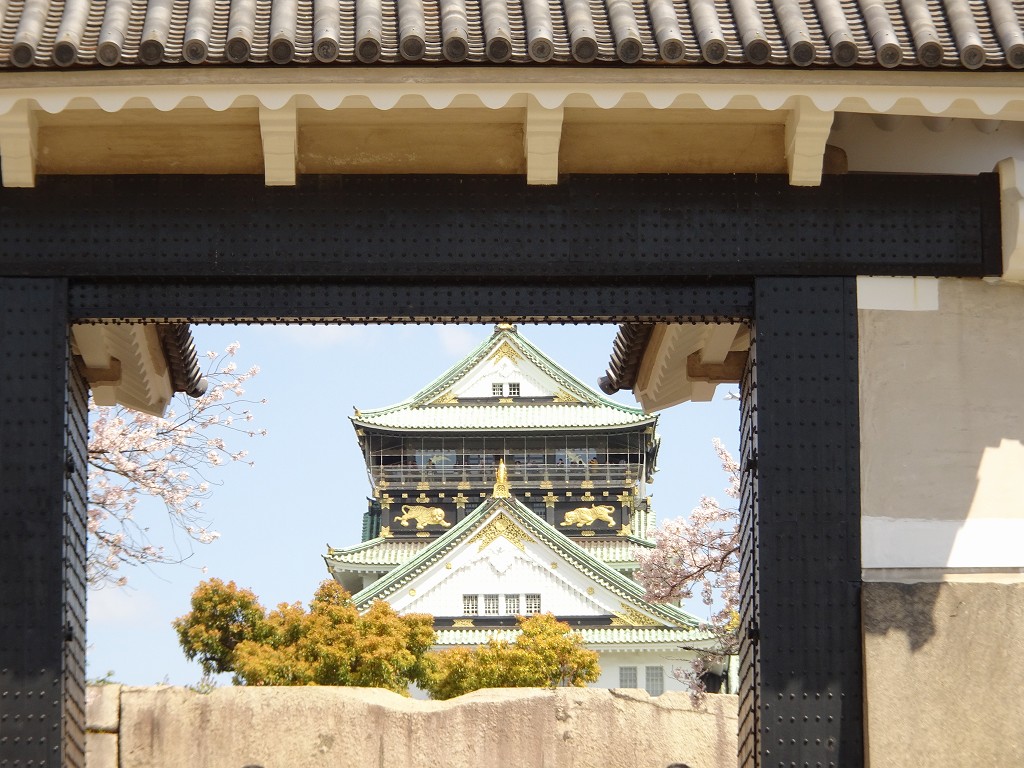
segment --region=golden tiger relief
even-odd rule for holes
[[[398,522],[405,527],[409,527],[409,520],[415,520],[417,529],[422,529],[427,525],[440,525],[447,528],[452,525],[445,520],[445,512],[442,508],[419,505],[402,505],[402,515],[394,517],[394,522]]]
[[[564,527],[574,525],[581,527],[590,525],[599,520],[607,522],[609,527],[614,527],[616,524],[612,516],[615,509],[612,505],[594,505],[590,507],[581,507],[570,510],[565,513],[563,521],[559,526]]]

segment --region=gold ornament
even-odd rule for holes
[[[607,522],[610,528],[616,527],[612,514],[616,509],[611,505],[593,505],[589,507],[579,507],[566,512],[560,527],[574,526],[581,528],[592,524],[599,520]]]
[[[496,470],[496,480],[492,494],[493,498],[511,498],[511,494],[508,481],[507,469],[503,459],[500,460]]]
[[[533,542],[533,539],[519,529],[504,513],[500,513],[475,536],[468,542],[471,544],[477,541],[481,542],[478,551],[482,551],[498,538],[503,537],[522,551],[526,551],[523,542]]]
[[[427,525],[440,525],[446,528],[452,525],[445,520],[445,511],[438,507],[428,507],[420,505],[402,505],[402,515],[394,516],[394,522],[399,522],[404,527],[408,527],[410,519],[416,521],[416,529],[422,529]]]

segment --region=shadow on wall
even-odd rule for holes
[[[1019,478],[1024,470],[1024,415],[1016,382],[1024,381],[1024,356],[1012,352],[1019,347],[1019,329],[1024,326],[1024,286],[990,285],[979,280],[943,279],[938,281],[938,311],[860,311],[860,348],[862,467],[862,544],[864,576],[863,626],[866,637],[902,631],[911,654],[924,648],[948,622],[948,617],[937,613],[943,574],[1019,570],[1024,564],[1020,541],[1024,535]]]
[[[874,635],[885,635],[894,630],[905,633],[910,652],[917,652],[934,636],[936,629],[933,615],[941,585],[937,583],[902,584],[898,583],[869,583],[864,585],[863,616],[863,626],[866,633]]]

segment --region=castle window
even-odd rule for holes
[[[517,594],[507,594],[504,596],[505,614],[508,615],[518,615],[520,611],[520,596]]]
[[[619,688],[637,688],[638,686],[637,666],[624,666],[619,668]]]
[[[502,397],[504,394],[504,385],[501,383],[493,383],[492,386],[492,395],[496,397]]]
[[[525,594],[525,609],[524,613],[527,615],[538,614],[541,612],[541,598],[540,594]]]
[[[479,600],[478,595],[463,595],[463,611],[464,615],[477,615],[479,612]]]
[[[520,385],[517,381],[509,384],[509,396],[514,397],[520,396]]]
[[[484,596],[483,605],[484,609],[483,611],[484,615],[497,615],[499,612],[499,603],[497,594],[488,594]]]
[[[648,693],[652,696],[658,696],[664,692],[664,668],[661,666],[647,666],[645,669],[645,686]]]

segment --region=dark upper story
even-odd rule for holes
[[[500,468],[506,475],[511,494],[550,523],[578,536],[627,535],[646,523],[647,504],[644,484],[652,479],[657,453],[656,417],[601,396],[567,372],[519,334],[513,326],[499,325],[491,336],[439,378],[402,403],[373,411],[357,411],[352,420],[366,463],[373,495],[363,536],[433,536],[465,517],[491,494]]]

